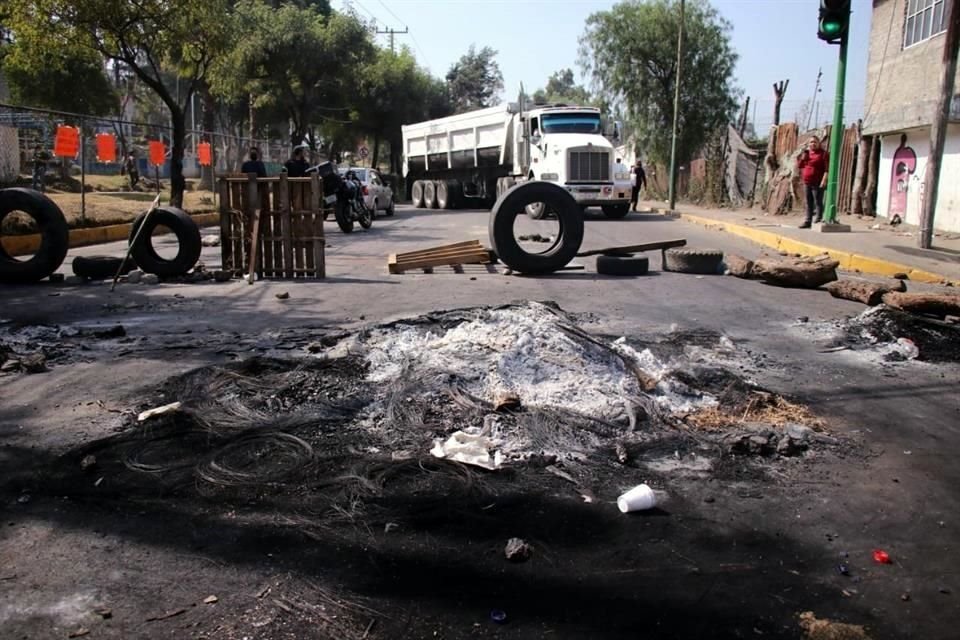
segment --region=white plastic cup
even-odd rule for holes
[[[651,509],[657,505],[657,499],[655,493],[647,484],[640,484],[621,495],[617,500],[618,507],[622,513]]]

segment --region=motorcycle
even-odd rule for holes
[[[352,233],[354,226],[354,222],[358,222],[364,230],[370,229],[373,222],[373,211],[367,207],[362,195],[362,184],[353,177],[345,177],[341,182],[337,194],[337,199],[334,211],[334,215],[338,225],[344,233]]]

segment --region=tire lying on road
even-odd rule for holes
[[[69,244],[69,228],[63,213],[55,203],[42,193],[30,189],[20,188],[0,189],[0,225],[9,214],[16,212],[23,212],[32,218],[36,225],[40,236],[40,246],[30,259],[20,260],[10,255],[0,244],[0,282],[11,284],[29,283],[38,281],[51,275],[61,266],[66,256]]]
[[[681,248],[673,248],[665,251],[663,270],[673,272],[695,274],[718,274],[722,272],[721,267],[723,259],[723,252],[719,250],[709,249]]]
[[[161,277],[175,277],[184,275],[195,266],[199,259],[202,247],[200,231],[195,221],[183,210],[172,206],[165,206],[154,209],[147,219],[147,213],[141,214],[133,223],[130,234],[131,255],[137,265],[145,272],[154,274]],[[179,245],[177,255],[172,259],[163,258],[156,251],[153,245],[153,233],[160,225],[170,229],[176,237]],[[137,235],[142,226],[143,230]]]
[[[131,260],[110,256],[77,256],[72,263],[72,269],[74,274],[81,277],[94,280],[113,279],[119,271],[122,276],[136,268],[136,264]]]
[[[503,194],[494,206],[490,216],[489,231],[491,245],[499,260],[513,270],[527,274],[539,274],[553,272],[567,265],[576,255],[581,247],[584,231],[584,222],[578,204],[566,190],[554,184],[540,181],[531,181],[522,184]],[[542,202],[556,215],[559,227],[554,244],[545,252],[532,254],[525,251],[519,244],[514,231],[514,224],[517,217],[526,214],[525,209],[528,204]]]
[[[606,275],[634,276],[647,274],[649,271],[649,260],[647,256],[636,256],[632,254],[619,254],[617,255],[601,255],[597,257],[596,268],[598,273]]]

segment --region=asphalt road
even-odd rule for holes
[[[387,255],[473,238],[487,242],[487,213],[474,211],[438,212],[399,207],[395,218],[378,218],[371,230],[345,234],[328,222],[327,277],[324,281],[139,285],[122,284],[111,294],[106,284],[11,286],[0,289],[0,318],[10,324],[77,324],[102,328],[122,323],[132,343],[144,336],[192,345],[183,349],[121,352],[54,369],[42,375],[0,377],[0,462],[16,480],[3,485],[3,505],[10,522],[0,533],[0,566],[15,567],[0,583],[2,599],[13,604],[0,609],[0,627],[18,632],[4,637],[65,637],[66,626],[47,636],[40,631],[75,583],[110,590],[101,571],[117,553],[120,572],[150,572],[158,563],[130,550],[162,557],[168,581],[182,580],[192,569],[181,551],[154,540],[116,538],[98,546],[98,525],[75,519],[61,531],[51,513],[81,506],[17,503],[31,464],[105,434],[101,407],[122,408],[153,393],[167,376],[221,359],[222,344],[204,348],[204,334],[243,336],[281,328],[353,328],[436,310],[523,300],[554,301],[567,311],[592,314],[591,330],[614,336],[679,329],[712,329],[728,335],[738,347],[769,359],[759,384],[806,402],[837,432],[858,440],[861,454],[833,465],[825,478],[812,478],[790,502],[722,496],[714,503],[690,507],[707,537],[683,547],[682,554],[695,556],[718,545],[747,550],[761,537],[768,542],[751,560],[751,574],[774,585],[786,571],[775,549],[802,547],[806,598],[797,598],[796,607],[819,601],[817,615],[867,625],[871,638],[952,638],[960,622],[959,486],[960,424],[960,366],[908,362],[886,367],[846,352],[827,353],[795,330],[801,316],[813,323],[861,313],[862,305],[833,299],[824,292],[780,289],[733,278],[659,272],[659,254],[651,253],[651,274],[640,279],[597,276],[592,258],[582,260],[585,269],[542,277],[508,276],[469,266],[462,275],[438,267],[434,273],[387,274]],[[598,211],[588,214],[584,249],[685,237],[690,245],[758,256],[760,249],[738,238],[661,216],[632,214],[622,221],[607,221]],[[760,619],[770,606],[790,606],[789,592],[751,593],[739,587],[733,574],[719,577],[696,601],[697,606],[738,608]],[[798,628],[786,619],[758,630],[768,637],[799,637]],[[122,254],[122,243],[74,250],[71,255]],[[895,558],[894,566],[873,566],[868,555],[881,546]],[[755,637],[730,628],[713,636],[706,621],[700,637]],[[838,559],[850,556],[857,578],[837,574]],[[543,637],[606,637],[599,622],[591,634],[564,632]],[[496,637],[542,637],[504,627]],[[202,260],[215,269],[219,252],[205,247]],[[711,522],[725,534],[710,541]],[[230,584],[246,584],[244,576],[231,573]],[[137,592],[129,597],[149,603],[151,595]],[[469,637],[448,628],[443,638]],[[91,555],[89,562],[75,563],[76,553]],[[683,575],[673,587],[686,589]],[[172,633],[161,637],[202,637]],[[244,637],[212,633],[206,637]],[[30,568],[44,566],[43,576]]]

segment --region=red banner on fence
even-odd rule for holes
[[[162,141],[149,141],[149,159],[151,163],[157,166],[164,164],[166,155],[165,146]]]
[[[58,157],[75,158],[79,151],[79,129],[68,125],[58,125],[55,137],[54,146],[54,155]]]
[[[101,162],[116,162],[117,158],[116,147],[116,139],[114,135],[109,133],[100,133],[96,135],[97,158]]]
[[[203,166],[210,166],[212,162],[212,157],[211,144],[208,142],[200,142],[197,146],[197,152],[199,164]]]

